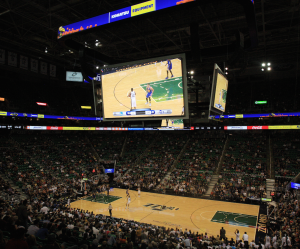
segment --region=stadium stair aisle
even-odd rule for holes
[[[179,159],[181,158],[187,147],[187,146],[189,143],[191,139],[188,139],[188,140],[183,147],[181,151],[176,159],[173,164],[169,171],[167,173],[165,177],[163,178],[162,183],[166,180],[169,180],[170,178],[170,176],[175,168],[177,164]],[[159,188],[161,185],[160,184],[156,187],[156,189],[160,189]]]
[[[19,196],[20,200],[24,200],[29,198],[22,190],[16,183],[15,185],[15,182],[10,179],[4,174],[0,174],[0,176],[2,179],[10,184],[11,188],[15,190],[21,194]]]
[[[228,147],[228,142],[229,138],[227,135],[226,141],[224,145],[224,147],[222,153],[222,154],[219,161],[217,170],[216,171],[217,174],[220,173],[221,169],[221,166],[223,163],[225,151],[226,151]]]
[[[123,157],[124,152],[126,145],[128,136],[126,134],[125,138],[122,148],[120,155],[120,157]]]
[[[98,162],[100,161],[100,157],[96,150],[95,149],[93,145],[92,147],[92,144],[88,137],[86,136],[85,135],[85,140],[90,146],[92,151]]]
[[[275,190],[275,183],[274,166],[274,160],[273,156],[272,143],[271,137],[269,134],[269,141],[267,151],[267,174],[268,178],[266,180],[266,188],[267,198],[272,198],[271,193],[271,192]]]
[[[137,159],[135,163],[135,165],[139,164],[141,160],[150,150],[153,144],[157,141],[158,137],[157,135],[155,136],[154,137],[152,141],[149,145],[144,151]]]
[[[210,184],[209,183],[208,189],[204,196],[205,197],[210,197],[210,195],[215,185],[218,181],[219,177],[219,175],[213,175],[211,179]]]
[[[26,155],[29,157],[30,157],[31,161],[36,165],[39,166],[38,162],[29,154],[31,153],[29,153],[24,149],[22,148],[19,142],[12,138],[13,142],[14,140],[14,145],[19,149]]]
[[[241,202],[239,201],[245,201],[247,197],[262,198],[267,197],[266,184],[268,162],[267,150],[268,152],[269,141],[268,137],[262,133],[245,133],[234,132],[227,139],[223,153],[222,161],[220,161],[217,173],[218,179],[214,177],[217,182],[213,188],[210,187],[206,195],[210,194],[212,199],[216,199]]]
[[[266,179],[266,186],[267,198],[270,198],[271,200],[272,197],[270,193],[273,191],[275,191],[275,179]]]

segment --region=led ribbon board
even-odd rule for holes
[[[225,118],[223,119],[235,118],[233,119],[240,118],[259,118],[276,117],[291,117],[300,116],[300,112],[292,112],[288,113],[270,113],[252,114],[236,114],[222,115],[210,116],[209,119],[220,119]]]
[[[76,33],[93,28],[121,20],[148,13],[186,3],[190,2],[194,2],[196,0],[152,0],[145,2],[128,7],[118,10],[87,19],[71,24],[59,27],[58,32],[58,39],[70,34]]]

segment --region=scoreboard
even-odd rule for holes
[[[148,109],[150,110],[135,110],[123,112],[113,112],[113,116],[119,117],[124,116],[132,116],[155,115],[170,115],[172,114],[172,110],[171,109],[161,110],[154,110]]]

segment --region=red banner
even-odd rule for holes
[[[63,127],[61,126],[47,126],[47,130],[63,130]]]
[[[247,129],[250,130],[264,130],[268,129],[268,126],[247,126]]]

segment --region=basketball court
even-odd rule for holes
[[[118,72],[104,75],[102,76],[103,98],[105,117],[108,118],[113,118],[113,112],[121,112],[130,111],[131,108],[130,99],[128,95],[132,87],[136,94],[136,109],[150,108],[146,103],[146,88],[148,83],[154,90],[152,97],[151,109],[153,110],[172,109],[172,116],[176,115],[180,116],[182,112],[182,108],[184,104],[183,97],[183,87],[182,76],[181,61],[178,59],[172,59],[173,68],[172,71],[174,76],[172,79],[169,72],[169,79],[166,79],[167,73],[166,61],[148,64]]]
[[[234,230],[239,229],[241,236],[246,232],[249,236],[249,241],[255,238],[256,227],[259,210],[259,206],[253,205],[225,202],[168,195],[145,192],[141,192],[141,197],[138,197],[137,191],[130,190],[131,201],[129,210],[125,209],[126,205],[126,189],[113,189],[108,197],[99,196],[99,201],[91,202],[89,198],[82,199],[71,203],[71,207],[92,211],[96,214],[102,214],[109,215],[108,208],[108,204],[111,203],[113,208],[112,213],[114,217],[127,219],[145,223],[173,228],[179,228],[186,229],[201,233],[207,232],[210,235],[219,235],[220,228],[224,227],[228,238],[235,238]]]

